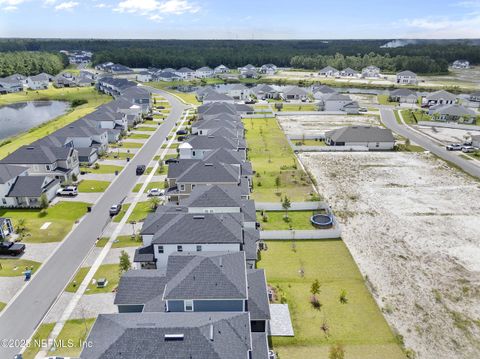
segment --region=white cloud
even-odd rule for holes
[[[454,19],[449,17],[430,17],[411,19],[406,19],[401,22],[409,28],[409,35],[420,38],[476,38],[480,37],[480,14],[471,14],[468,16]]]
[[[120,2],[114,10],[115,11],[123,13],[131,13],[144,16],[153,21],[159,21],[163,18],[165,14],[172,14],[179,15],[187,13],[195,13],[200,11],[200,6],[187,0],[169,0],[165,1],[153,0],[124,0]]]
[[[110,8],[111,6],[111,5],[104,3],[99,3],[95,5],[94,6],[94,7],[99,8]]]
[[[63,2],[55,6],[54,9],[58,11],[61,10],[71,10],[79,5],[79,3],[77,2],[71,1],[67,1],[69,2]]]
[[[12,12],[18,10],[18,5],[19,5],[27,1],[28,0],[0,0],[0,9],[6,12]]]
[[[44,0],[43,3],[44,1],[44,5],[52,5],[56,3],[58,1],[56,0]]]

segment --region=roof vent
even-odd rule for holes
[[[193,216],[193,219],[205,219],[205,216],[199,215],[195,215],[197,216]]]
[[[184,338],[184,334],[165,334],[164,337],[165,341],[183,341]]]
[[[214,138],[216,136],[210,135],[206,136],[209,138]]]
[[[205,163],[205,166],[213,166],[213,163]]]
[[[223,267],[223,258],[221,257],[219,257],[219,266],[222,267]]]
[[[34,150],[34,147],[30,147],[32,146],[25,148],[28,150]]]

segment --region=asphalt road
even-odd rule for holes
[[[441,158],[454,164],[469,174],[480,179],[480,167],[473,161],[465,159],[459,156],[459,153],[448,151],[444,147],[437,144],[427,137],[417,133],[405,125],[398,124],[392,109],[386,108],[380,108],[381,117],[384,124],[394,132],[421,146],[427,150]]]
[[[69,281],[83,261],[106,225],[110,220],[108,212],[110,206],[121,201],[133,187],[138,179],[135,173],[136,166],[140,164],[148,165],[175,124],[181,117],[182,113],[186,106],[175,97],[160,90],[151,89],[152,92],[159,93],[171,103],[171,112],[166,120],[150,138],[136,155],[128,164],[93,207],[92,212],[85,216],[73,231],[68,235],[46,263],[35,273],[30,281],[4,311],[0,315],[0,358],[5,359],[11,358],[22,350],[21,341],[30,338],[37,326],[56,299],[62,292]],[[4,340],[16,340],[20,342],[8,342]]]

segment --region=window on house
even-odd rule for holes
[[[178,245],[177,247],[177,251],[180,252],[184,251],[183,250],[183,246],[182,245]]]
[[[191,300],[185,300],[184,304],[185,306],[185,311],[193,311],[193,301]]]
[[[2,198],[2,202],[4,205],[8,203],[7,202],[5,198]]]
[[[164,247],[162,246],[158,246],[158,253],[163,254],[164,252]]]
[[[185,190],[185,185],[181,184],[180,186],[180,190],[183,191]]]
[[[194,151],[192,151],[192,155],[195,156],[196,152]]]
[[[201,245],[197,245],[196,247],[196,251],[199,252],[203,251],[202,250],[202,246]]]

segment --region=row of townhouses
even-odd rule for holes
[[[53,200],[62,184],[71,182],[76,180],[80,172],[79,165],[92,165],[104,153],[108,150],[109,144],[117,142],[123,132],[143,119],[143,115],[150,111],[151,101],[150,93],[133,82],[108,78],[99,79],[97,85],[98,89],[113,96],[114,100],[99,107],[93,112],[52,133],[47,136],[28,145],[24,145],[0,161],[0,207],[39,207],[41,203],[41,197],[45,195],[48,201]]]
[[[378,78],[382,77],[381,71],[379,67],[373,66],[368,66],[364,68],[360,71],[355,70],[349,67],[342,70],[338,70],[331,66],[327,66],[320,70],[318,74],[321,76],[330,77],[357,78]],[[416,74],[409,70],[405,70],[400,72],[396,74],[396,84],[414,85],[418,85],[418,79]]]
[[[81,357],[86,359],[127,358],[172,358],[265,359],[274,357],[268,346],[270,311],[265,272],[256,268],[260,243],[255,214],[255,203],[249,199],[251,190],[252,166],[246,159],[245,131],[241,116],[254,110],[246,105],[215,101],[198,107],[198,120],[192,126],[190,135],[180,147],[178,158],[169,160],[166,191],[167,203],[145,219],[140,234],[144,245],[136,250],[134,259],[135,269],[129,270],[121,277],[114,301],[119,313],[99,315],[87,339],[92,345],[83,350]]]

